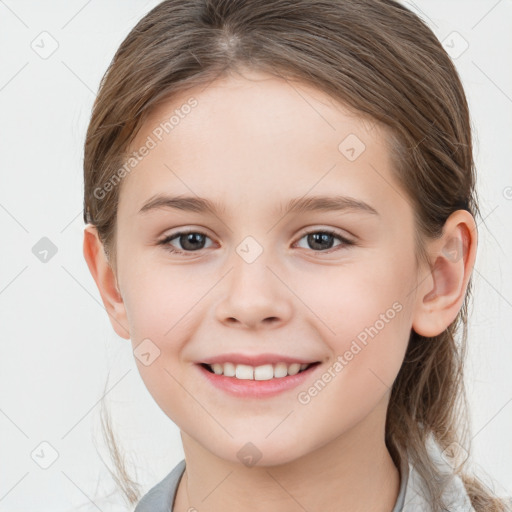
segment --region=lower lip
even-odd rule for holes
[[[238,379],[234,377],[227,377],[223,375],[218,375],[209,371],[201,365],[197,365],[200,371],[208,380],[211,384],[233,396],[243,398],[268,398],[294,388],[305,382],[317,368],[321,364],[317,363],[307,369],[295,375],[278,378],[274,378],[267,380],[260,380]]]

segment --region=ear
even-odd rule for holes
[[[130,339],[128,324],[125,306],[117,284],[117,279],[107,259],[102,242],[100,240],[95,226],[88,224],[84,229],[83,253],[91,274],[95,281],[115,332],[121,337],[125,339]]]
[[[469,279],[475,263],[477,244],[477,234],[476,225],[473,217],[467,210],[457,210],[451,214],[445,223],[442,236],[430,242],[427,251],[429,255],[429,260],[434,262],[433,268],[427,271],[423,270],[419,277],[420,283],[417,290],[415,308],[412,327],[416,333],[426,337],[432,337],[441,333],[454,321],[463,303]]]

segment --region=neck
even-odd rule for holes
[[[300,510],[321,510],[327,512],[352,512],[357,509],[375,512],[392,512],[397,499],[400,483],[400,475],[392,460],[384,441],[384,429],[375,429],[375,415],[370,415],[349,431],[345,432],[321,447],[295,460],[279,465],[250,467],[217,457],[182,431],[182,436],[186,462],[186,469],[178,487],[173,510],[177,512],[196,510],[203,512],[232,512],[242,510],[254,512],[296,512]]]

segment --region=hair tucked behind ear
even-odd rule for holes
[[[115,223],[120,185],[104,190],[103,185],[121,168],[127,147],[150,112],[178,92],[207,83],[238,67],[256,69],[312,85],[385,128],[396,175],[413,204],[417,229],[417,259],[426,260],[425,240],[440,236],[447,217],[458,209],[465,209],[475,217],[480,216],[476,194],[470,118],[465,94],[455,67],[432,31],[411,11],[392,0],[166,0],[149,12],[126,37],[115,55],[101,83],[87,133],[84,158],[84,221],[94,224],[115,269]],[[414,466],[427,483],[433,512],[440,512],[444,506],[438,494],[444,485],[426,452],[426,441],[431,434],[443,450],[456,443],[469,452],[467,402],[464,385],[464,363],[467,335],[467,309],[472,287],[470,281],[464,303],[455,321],[440,335],[427,339],[412,331],[405,359],[392,388],[386,424],[386,443],[397,467],[401,458],[411,456]],[[505,511],[505,505],[480,480],[467,472],[465,462],[458,469],[476,512]],[[115,462],[127,501],[134,504],[139,497],[115,449]],[[114,438],[106,424],[110,447]]]

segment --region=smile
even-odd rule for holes
[[[309,364],[301,364],[295,363],[288,365],[284,363],[270,364],[253,367],[248,365],[228,363],[221,364],[217,363],[210,365],[203,363],[196,365],[201,375],[214,387],[232,396],[240,398],[269,398],[304,384],[305,380],[321,365],[320,361]]]

